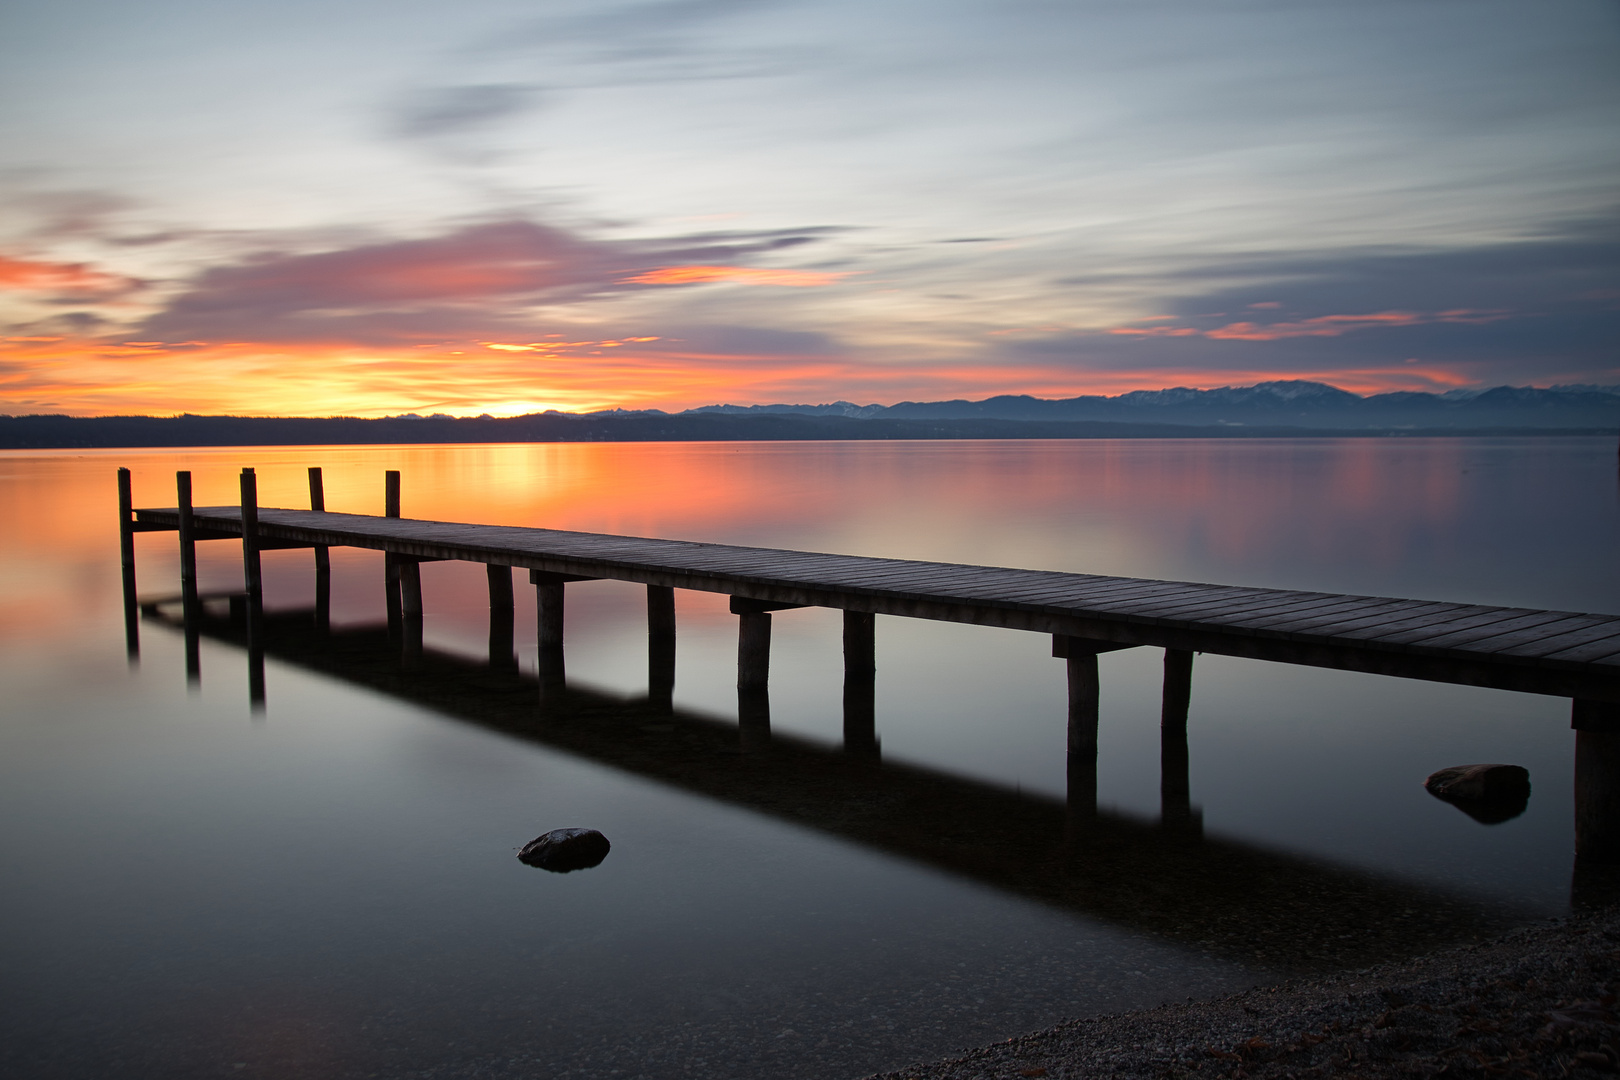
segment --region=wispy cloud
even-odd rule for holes
[[[631,293],[660,286],[728,281],[781,285],[828,285],[838,273],[733,265],[740,258],[761,258],[812,242],[814,233],[709,234],[648,240],[601,240],[523,219],[474,224],[426,238],[367,243],[310,253],[261,252],[208,268],[191,280],[161,309],[130,330],[141,339],[388,344],[450,339],[479,340],[533,322],[537,308]]]
[[[1456,309],[1442,312],[1387,311],[1361,314],[1334,314],[1318,316],[1292,322],[1258,323],[1250,321],[1233,322],[1209,329],[1181,326],[1128,326],[1109,329],[1107,333],[1119,336],[1160,337],[1201,337],[1214,340],[1271,341],[1303,337],[1336,337],[1356,331],[1416,326],[1435,323],[1484,324],[1512,317],[1511,312]],[[1251,303],[1250,308],[1277,306]]]

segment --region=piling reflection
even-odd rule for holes
[[[381,692],[466,722],[913,860],[1046,904],[1239,962],[1298,972],[1365,966],[1499,933],[1527,916],[1422,885],[1179,830],[1082,804],[1083,828],[1065,802],[928,769],[888,763],[769,731],[768,719],[742,735],[770,752],[738,754],[738,725],[666,706],[654,697],[627,699],[557,683],[550,690],[566,697],[566,709],[539,693],[535,676],[427,648],[408,666],[384,626],[320,631],[312,612],[278,613],[237,623],[204,610],[198,630],[211,639],[249,648],[265,656]],[[149,617],[180,631],[169,608],[148,608]]]

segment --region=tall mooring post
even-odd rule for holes
[[[240,507],[245,588],[251,597],[262,597],[262,573],[259,542],[256,476],[253,468],[243,468],[240,477]]]
[[[313,549],[314,555],[316,612],[315,619],[317,627],[324,630],[330,627],[331,572],[329,547],[317,544]],[[321,467],[308,467],[310,509],[316,512],[325,512],[323,475]]]
[[[176,471],[177,521],[182,597],[182,610],[185,647],[186,677],[188,689],[195,690],[200,687],[200,623],[202,612],[199,598],[192,485],[192,474],[188,471]]]
[[[139,614],[135,570],[135,562],[132,484],[132,474],[128,468],[120,467],[117,471],[121,576],[127,658],[132,665],[138,662],[140,650],[139,641]]]
[[[385,603],[390,636],[398,641],[403,631],[403,614],[400,593],[400,567],[398,558],[391,552],[384,552],[385,583]],[[386,470],[385,475],[385,517],[400,518],[400,473],[396,470]]]
[[[253,468],[243,468],[240,478],[240,506],[247,609],[247,639],[249,662],[249,690],[251,711],[256,715],[262,714],[266,707],[262,594],[262,570],[260,556],[256,475]]]

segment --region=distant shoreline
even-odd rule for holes
[[[0,416],[0,449],[61,449],[238,446],[541,443],[588,442],[822,441],[1063,439],[1314,438],[1513,436],[1617,436],[1620,426],[1339,427],[1243,424],[1182,424],[1118,421],[1054,421],[981,418],[895,419],[793,414],[580,415],[548,413],[515,417],[264,418],[215,416],[139,417]]]

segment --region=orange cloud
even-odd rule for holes
[[[845,272],[831,272],[706,265],[690,265],[659,268],[622,279],[622,283],[666,285],[697,284],[719,282],[736,282],[758,285],[798,287],[810,287],[830,285],[849,275]]]
[[[548,410],[587,411],[612,407],[677,409],[716,403],[933,400],[1015,393],[1054,398],[1189,386],[1205,388],[1296,378],[1328,382],[1358,393],[1404,390],[1442,390],[1474,383],[1465,370],[1430,363],[1311,370],[1252,368],[1197,369],[1184,367],[1078,372],[1062,359],[997,364],[876,362],[842,354],[795,355],[766,351],[718,352],[669,338],[570,339],[535,342],[446,343],[379,349],[355,345],[282,345],[242,342],[175,346],[35,336],[0,339],[0,413],[65,413],[77,415],[206,413],[239,415],[372,416],[408,412],[511,415]]]
[[[126,291],[138,284],[133,279],[89,269],[83,263],[63,263],[17,259],[0,255],[0,290],[106,294]]]
[[[1336,314],[1316,317],[1294,322],[1262,324],[1251,322],[1237,322],[1206,331],[1189,327],[1118,327],[1106,331],[1112,335],[1150,337],[1201,337],[1218,340],[1268,341],[1302,337],[1336,337],[1352,331],[1374,328],[1444,323],[1482,324],[1508,318],[1511,314],[1498,310],[1456,309],[1434,313],[1388,311],[1356,315]]]

